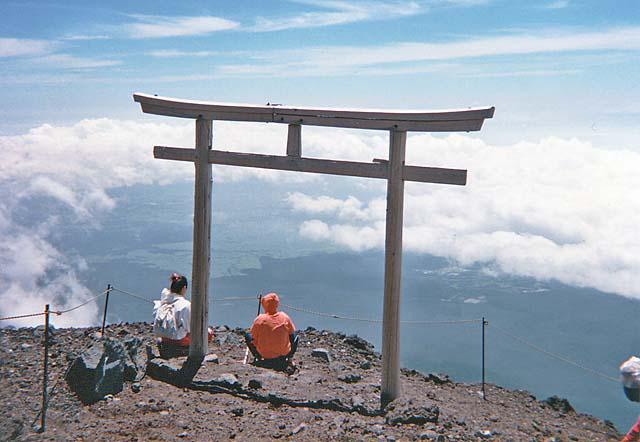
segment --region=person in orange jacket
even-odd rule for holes
[[[262,297],[261,304],[265,312],[256,317],[249,332],[245,334],[247,346],[255,359],[254,364],[261,366],[282,370],[290,370],[293,366],[291,360],[297,349],[298,341],[297,333],[294,324],[286,313],[278,311],[279,301],[278,295],[272,292]]]

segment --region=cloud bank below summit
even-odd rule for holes
[[[5,283],[0,290],[0,316],[11,316],[41,312],[45,303],[52,303],[52,310],[66,309],[85,301],[95,294],[81,283],[78,276],[86,266],[81,257],[71,256],[53,246],[51,239],[68,221],[91,228],[99,228],[101,215],[114,208],[117,204],[109,194],[110,189],[141,184],[164,185],[193,178],[193,166],[185,163],[155,160],[152,154],[152,145],[193,146],[194,124],[162,124],[104,119],[82,120],[71,126],[43,125],[19,136],[0,136],[0,150],[4,153],[0,165],[0,189],[5,197],[0,199],[0,261]],[[221,136],[216,138],[216,143],[229,144],[252,151],[267,153],[286,132],[258,127],[247,136],[244,126],[220,124]],[[259,179],[298,182],[314,178],[274,171],[249,171],[236,168],[216,167],[216,181],[240,180],[253,175]],[[97,307],[93,304],[61,316],[52,316],[54,326],[85,326],[97,323]],[[1,325],[38,325],[41,321],[38,317],[5,322]],[[53,201],[54,213],[34,208],[30,201]],[[31,222],[25,223],[25,207],[32,207],[26,217]]]
[[[463,167],[469,170],[468,186],[462,187],[407,183],[405,199],[404,249],[453,259],[464,265],[479,263],[487,265],[493,270],[545,280],[554,279],[570,285],[590,287],[631,297],[640,297],[640,239],[636,232],[640,217],[640,202],[633,191],[640,186],[640,178],[635,171],[640,165],[640,154],[635,152],[602,150],[575,139],[546,138],[537,143],[524,142],[505,147],[490,146],[477,139],[456,135],[443,138],[421,135],[410,138],[408,144],[408,163],[434,166]],[[300,235],[319,241],[330,241],[356,251],[384,247],[386,201],[384,194],[364,202],[352,196],[344,199],[292,192],[287,199],[293,209],[309,214],[310,219],[300,227]]]
[[[640,154],[636,152],[604,150],[575,139],[546,138],[536,143],[524,142],[509,146],[491,146],[474,137],[458,135],[443,137],[416,135],[408,137],[408,164],[469,169],[468,185],[464,187],[406,183],[404,238],[404,249],[454,259],[465,265],[481,263],[495,270],[602,290],[632,297],[640,297],[640,239],[635,232],[640,221],[640,200],[634,197],[634,190],[640,187]],[[0,235],[5,239],[0,249],[0,260],[8,280],[0,294],[0,315],[38,312],[55,292],[54,308],[67,308],[90,298],[91,292],[78,281],[85,265],[80,257],[69,256],[52,246],[51,234],[62,228],[60,213],[32,213],[29,217],[37,221],[30,225],[21,224],[16,211],[32,198],[52,199],[76,223],[98,229],[102,214],[116,206],[108,190],[138,184],[162,185],[192,179],[193,171],[191,164],[154,160],[151,150],[152,145],[193,146],[194,124],[99,119],[82,121],[70,126],[43,125],[22,135],[0,137],[0,147],[4,154],[0,169],[0,189],[13,197],[0,199]],[[305,213],[308,219],[300,226],[300,235],[356,251],[384,248],[385,193],[383,180],[358,180],[354,187],[340,189],[340,194],[322,194],[323,185],[304,186],[304,182],[319,183],[332,178],[317,175],[215,166],[215,181],[264,180],[279,183],[303,183],[301,188],[315,190],[288,194],[291,210]],[[388,142],[385,132],[356,132],[307,128],[304,134],[305,156],[363,161],[387,156]],[[216,123],[214,145],[221,150],[284,154],[287,126]],[[56,326],[95,324],[97,307],[89,315],[85,309],[53,319]]]

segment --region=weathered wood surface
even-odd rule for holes
[[[309,158],[300,158],[289,156],[281,156],[211,150],[209,154],[209,163],[227,165],[303,172],[384,179],[388,178],[388,162],[380,162],[370,163]],[[402,170],[402,178],[406,181],[459,185],[466,185],[467,170],[416,166],[404,166]],[[154,146],[154,158],[183,161],[194,161],[195,155],[195,149],[160,146]]]
[[[287,149],[287,156],[296,157],[301,157],[302,152],[301,139],[301,126],[298,124],[291,124],[288,126]]]
[[[135,93],[133,99],[141,104],[143,112],[153,114],[186,118],[203,118],[213,120],[256,122],[269,122],[289,124],[368,129],[436,132],[447,131],[475,131],[480,130],[485,119],[493,117],[494,108],[490,107],[456,110],[428,111],[364,110],[321,108],[310,108],[219,103],[185,100]]]
[[[404,183],[402,176],[405,159],[406,143],[406,131],[392,131],[390,137],[389,160],[389,176],[387,184],[386,230],[385,247],[385,267],[383,313],[381,405],[384,406],[399,396],[401,391],[399,358],[400,348],[400,329],[399,325],[401,284]]]
[[[211,203],[212,167],[208,160],[208,154],[212,147],[212,121],[203,119],[196,119],[196,148],[194,152],[195,177],[193,245],[192,266],[191,311],[190,328],[191,340],[189,352],[189,357],[195,360],[202,359],[208,350],[208,289],[210,268],[211,232]]]

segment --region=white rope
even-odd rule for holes
[[[145,301],[149,303],[153,303],[153,301],[141,296],[112,286],[111,289],[113,290],[132,297]]]
[[[52,314],[61,315],[73,311],[82,307],[86,305],[107,293],[108,289],[89,299],[78,305],[68,309],[62,310],[50,310],[49,313]],[[0,321],[5,320],[18,319],[45,315],[47,313],[41,312],[36,313],[20,315],[5,317],[0,318]]]
[[[492,323],[492,327],[509,337],[533,349],[548,356],[556,359],[601,377],[608,380],[618,383],[619,379],[610,376],[606,374],[568,359],[559,355],[550,352],[534,344],[530,343],[519,337],[514,335],[499,327]]]
[[[107,293],[110,290],[106,290],[101,293],[78,305],[74,307],[64,310],[56,311],[52,311],[52,313],[59,315],[73,311],[97,299]]]
[[[282,306],[295,311],[306,313],[328,318],[373,323],[382,323],[383,321],[379,319],[375,319],[352,317],[314,311],[289,305],[283,303]],[[468,320],[457,320],[435,321],[400,321],[401,324],[418,325],[416,324],[425,325],[439,325],[450,324],[473,323],[481,323],[483,319],[470,319]]]

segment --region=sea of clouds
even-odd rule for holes
[[[409,183],[405,187],[404,249],[446,257],[465,265],[481,263],[491,270],[589,287],[630,297],[640,297],[640,236],[636,233],[640,218],[640,199],[635,195],[640,186],[640,151],[604,150],[577,139],[549,138],[507,146],[487,145],[479,136],[457,135],[441,136],[409,135],[407,149],[407,164],[469,169],[467,187]],[[56,311],[72,307],[97,295],[78,281],[85,266],[83,259],[52,246],[51,236],[64,227],[59,212],[36,211],[28,217],[37,221],[25,224],[17,214],[31,200],[42,199],[55,201],[67,219],[92,229],[100,229],[100,217],[117,205],[108,190],[138,184],[164,184],[193,179],[192,164],[153,159],[152,145],[193,147],[194,122],[148,120],[128,121],[99,119],[82,121],[70,126],[43,125],[21,135],[0,136],[0,190],[0,260],[4,282],[0,287],[0,317],[38,312],[48,301]],[[287,199],[291,210],[305,214],[308,219],[300,225],[300,236],[358,251],[384,247],[385,205],[385,182],[380,180],[355,180],[374,197],[364,200],[349,194],[360,194],[346,187],[339,196],[312,192],[289,193]],[[305,128],[303,132],[303,155],[313,157],[365,161],[388,156],[388,138],[386,133]],[[285,154],[286,125],[216,123],[214,145],[216,149],[263,153]],[[308,174],[215,166],[215,181],[264,180],[283,184],[283,194],[287,183],[331,179]],[[52,319],[57,327],[96,324],[98,309],[92,302],[86,307]],[[1,325],[32,325],[42,322],[36,318],[32,320],[6,321]]]

